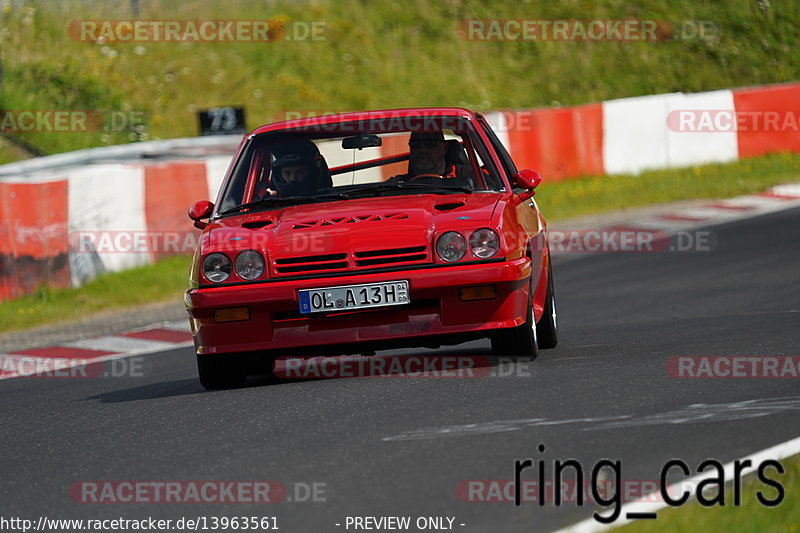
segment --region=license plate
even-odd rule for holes
[[[300,312],[304,314],[320,312],[328,312],[408,304],[410,300],[408,292],[408,280],[398,281],[309,289],[299,291]]]

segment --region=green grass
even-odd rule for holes
[[[11,163],[32,157],[32,155],[22,148],[14,144],[8,140],[0,137],[0,164]]]
[[[773,488],[765,486],[752,476],[744,479],[741,507],[733,506],[705,508],[696,503],[692,503],[680,508],[659,511],[657,521],[642,521],[617,529],[621,533],[673,533],[695,531],[699,532],[774,533],[800,533],[800,499],[796,496],[800,487],[800,455],[792,458],[781,460],[786,472],[782,475],[776,474],[771,468],[769,476],[783,484],[785,491],[785,500],[775,508],[762,507],[756,498],[755,491],[760,490],[764,491],[764,496],[771,499],[778,496]]]
[[[317,42],[280,41],[264,43],[79,42],[68,37],[67,28],[72,20],[133,19],[129,1],[104,2],[29,0],[21,9],[18,2],[9,3],[0,14],[0,58],[5,73],[0,108],[125,110],[145,112],[144,128],[133,131],[56,134],[46,133],[18,134],[23,140],[47,153],[149,138],[167,138],[197,135],[196,109],[220,105],[245,105],[251,129],[286,110],[351,110],[392,107],[454,105],[480,110],[567,105],[673,91],[692,92],[800,80],[800,54],[793,53],[800,38],[800,2],[735,0],[728,2],[673,0],[631,3],[627,0],[540,2],[464,0],[431,1],[355,0],[254,2],[250,0],[202,1],[148,0],[142,3],[141,19],[176,20],[238,19],[247,20],[322,21],[327,25],[325,40]],[[665,20],[676,26],[687,20],[712,22],[717,33],[709,38],[658,42],[538,42],[466,41],[455,32],[460,20],[467,19],[608,19],[635,18]]]
[[[87,111],[91,118],[96,110],[102,118],[108,115],[110,124],[111,111],[120,110],[119,116],[131,116],[123,113],[129,109],[125,96],[118,90],[109,90],[107,81],[88,76],[80,69],[67,63],[57,64],[43,61],[16,65],[12,63],[4,71],[4,88],[0,103],[3,110],[64,110]],[[93,131],[65,131],[9,132],[5,134],[10,138],[24,142],[45,154],[63,152],[100,145],[119,144],[141,140],[135,129],[119,127],[121,131],[103,130],[101,126],[90,127]]]
[[[762,191],[773,185],[800,181],[800,155],[782,154],[749,159],[732,163],[682,169],[646,172],[637,177],[615,176],[542,184],[536,197],[547,219],[552,222],[570,217],[628,207],[695,198],[721,198]],[[181,301],[181,293],[188,285],[188,269],[190,260],[189,256],[176,256],[151,265],[123,272],[104,275],[79,289],[60,290],[44,288],[32,295],[0,303],[0,332],[25,328],[60,321],[79,320],[101,311],[119,309],[157,301]]]
[[[23,329],[40,325],[81,320],[98,312],[123,309],[160,301],[182,302],[182,293],[188,286],[188,275],[191,255],[179,255],[164,259],[152,265],[143,266],[121,272],[102,275],[79,289],[54,289],[42,286],[35,293],[11,300],[0,302],[0,332]]]

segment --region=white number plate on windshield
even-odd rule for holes
[[[310,289],[299,291],[300,312],[304,314],[319,312],[326,312],[408,304],[410,301],[407,280]]]

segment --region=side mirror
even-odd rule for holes
[[[512,186],[526,189],[526,192],[522,193],[519,195],[522,200],[526,200],[534,195],[536,187],[541,183],[542,179],[541,175],[537,171],[530,169],[524,169],[517,172],[512,178]]]
[[[203,222],[202,220],[210,217],[213,211],[214,205],[212,202],[205,200],[195,202],[189,209],[188,212],[188,217],[194,221],[194,226],[199,229],[205,228],[208,224],[207,222]]]

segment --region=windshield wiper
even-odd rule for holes
[[[341,193],[329,193],[310,196],[291,196],[285,197],[271,196],[252,202],[248,202],[227,210],[218,213],[218,216],[222,216],[242,211],[242,210],[252,208],[268,206],[275,206],[296,203],[312,202],[320,200],[346,200],[350,198],[349,194]]]
[[[369,186],[348,191],[347,194],[351,196],[355,194],[374,192],[378,192],[398,190],[408,190],[419,189],[428,190],[436,192],[458,192],[471,193],[474,191],[470,188],[465,186],[444,186],[425,183],[394,182],[392,183],[385,183],[375,186]]]
[[[277,206],[298,203],[314,202],[321,200],[348,200],[354,195],[377,193],[386,191],[422,189],[444,194],[454,192],[472,193],[473,189],[463,186],[443,186],[424,183],[392,182],[394,183],[384,183],[377,185],[367,186],[349,191],[345,193],[328,193],[310,196],[293,196],[285,197],[271,196],[255,201],[245,203],[218,213],[218,217],[240,212],[246,209],[270,206]]]

